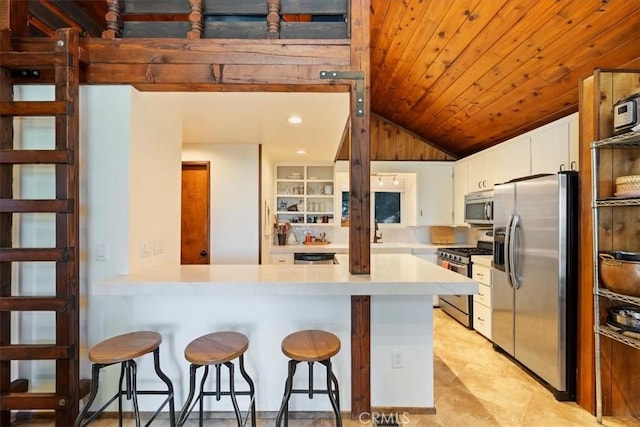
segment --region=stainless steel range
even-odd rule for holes
[[[478,240],[476,247],[451,247],[439,248],[437,253],[438,257],[437,260],[439,265],[468,277],[472,277],[471,264],[471,255],[491,255],[493,251],[492,231],[483,234],[482,240]],[[473,303],[472,295],[447,295],[445,296],[440,296],[440,306],[446,313],[465,326],[471,329],[473,328],[473,315],[472,311]]]

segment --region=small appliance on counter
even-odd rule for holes
[[[640,124],[640,92],[618,101],[613,108],[613,134],[617,135],[631,131]]]

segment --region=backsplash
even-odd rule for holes
[[[396,243],[419,243],[430,244],[430,226],[404,227],[386,227],[383,225],[379,227],[382,236],[381,242]],[[292,226],[289,233],[295,235],[295,242],[300,243],[304,242],[306,234],[309,233],[316,238],[324,232],[326,240],[336,244],[347,244],[349,239],[348,228],[336,226],[332,227],[307,225],[307,226]],[[456,227],[455,231],[456,241],[457,244],[475,244],[477,239],[476,234],[476,229],[467,227]],[[289,235],[288,244],[293,244],[293,238]],[[274,239],[273,244],[277,244]]]

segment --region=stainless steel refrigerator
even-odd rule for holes
[[[577,275],[577,205],[578,184],[576,172],[561,172],[555,175],[539,175],[520,179],[494,186],[494,262],[492,286],[492,337],[494,345],[506,353],[552,391],[558,400],[574,400],[576,379]]]

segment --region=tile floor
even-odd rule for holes
[[[465,329],[440,310],[435,310],[434,316],[435,328],[435,379],[436,415],[408,415],[403,425],[414,427],[477,427],[494,426],[551,427],[598,426],[596,418],[572,402],[557,402],[549,392],[505,357],[493,350],[491,343],[475,332]],[[603,425],[611,427],[640,427],[640,420],[636,418],[623,418],[605,417]],[[292,420],[289,424],[293,427],[317,427],[334,425],[332,419],[315,420]],[[16,421],[12,426],[39,427],[51,427],[55,423],[45,420]],[[235,420],[206,420],[205,426],[235,426]],[[94,427],[110,427],[118,425],[117,420],[103,418],[90,425]],[[344,427],[354,427],[371,424],[354,420],[344,419]],[[274,425],[272,419],[261,419],[258,423],[259,427]],[[164,427],[168,426],[167,420],[159,420],[153,426]],[[189,427],[197,426],[197,417],[187,423]],[[127,420],[125,427],[134,426],[133,420]]]

